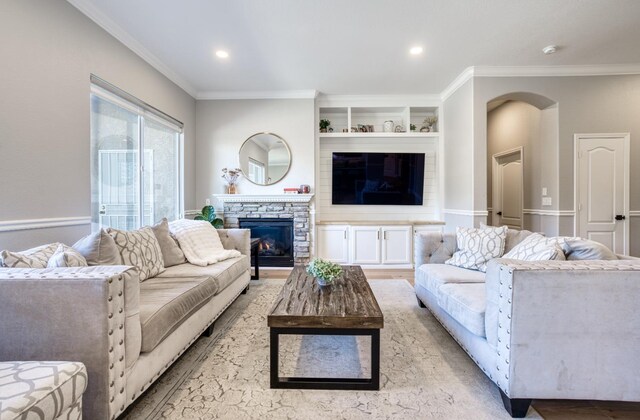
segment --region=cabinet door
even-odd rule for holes
[[[324,225],[318,227],[317,231],[318,235],[317,246],[318,247],[317,254],[319,258],[325,259],[336,263],[345,264],[349,263],[348,230],[348,226],[340,225]]]
[[[381,230],[379,227],[369,226],[352,226],[351,229],[352,239],[351,243],[352,247],[352,263],[357,264],[379,264],[381,261],[381,251],[380,246]]]
[[[388,226],[382,228],[382,264],[411,264],[412,258],[411,252],[412,246],[412,230],[411,226]]]

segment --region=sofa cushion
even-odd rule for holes
[[[491,259],[503,256],[507,229],[506,225],[501,227],[487,227],[483,229],[460,227],[456,227],[456,234],[457,250],[449,260],[444,263],[464,268],[479,270],[484,272],[486,269],[486,262]]]
[[[142,336],[141,352],[150,352],[166,337],[215,295],[218,287],[211,277],[207,276],[199,277],[169,278],[152,278],[140,284],[140,317]]]
[[[431,292],[438,300],[440,292],[439,290],[442,285],[450,283],[484,283],[485,278],[485,274],[479,271],[466,269],[454,266],[443,264],[425,264],[417,268],[415,282]]]
[[[123,265],[122,259],[114,240],[104,229],[92,233],[78,240],[72,247],[80,253],[86,259],[88,266],[119,265]]]
[[[485,337],[485,320],[486,296],[485,285],[482,283],[448,283],[439,287],[440,295],[438,302],[439,306],[469,331],[474,334],[481,337]]]
[[[220,293],[223,290],[235,280],[244,272],[250,269],[250,262],[248,256],[242,256],[222,261],[203,267],[194,265],[189,263],[177,265],[166,269],[159,277],[164,278],[175,278],[205,276],[210,276],[216,284],[218,288],[216,293]]]
[[[171,236],[169,229],[169,224],[167,218],[163,218],[160,222],[153,226],[151,228],[159,243],[164,261],[164,266],[169,267],[187,262],[185,255],[178,245],[177,241]]]
[[[0,267],[17,268],[37,268],[39,269],[46,268],[48,261],[58,248],[59,243],[54,243],[40,246],[19,252],[14,252],[3,250],[0,254]]]
[[[140,272],[140,282],[144,281],[164,271],[164,262],[161,249],[157,239],[150,227],[145,227],[132,231],[128,231],[109,228],[108,232],[114,239],[122,260],[122,264],[136,267]]]

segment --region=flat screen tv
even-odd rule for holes
[[[425,158],[425,153],[368,153],[334,152],[332,156],[332,204],[337,205],[423,205],[424,170]]]

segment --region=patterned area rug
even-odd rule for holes
[[[385,326],[381,333],[381,391],[273,390],[269,389],[269,338],[266,315],[285,280],[264,281],[252,281],[248,295],[243,295],[217,320],[213,337],[203,337],[128,410],[123,418],[129,419],[365,419],[510,419],[503,407],[497,387],[485,376],[426,309],[419,309],[412,286],[406,280],[371,280],[370,284],[384,314]],[[341,376],[368,377],[370,369],[369,338],[314,336],[297,337],[283,336],[280,344],[281,376]],[[540,418],[534,409],[529,409],[528,418]]]

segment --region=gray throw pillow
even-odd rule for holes
[[[81,239],[71,247],[78,251],[86,260],[88,266],[111,265],[122,265],[122,260],[119,251],[113,238],[103,228]]]
[[[161,249],[165,267],[169,267],[185,263],[187,262],[186,257],[174,238],[170,235],[168,220],[164,217],[159,223],[151,227],[151,228],[159,243]]]
[[[565,242],[568,249],[567,256],[567,260],[617,260],[618,258],[611,250],[602,244],[591,240],[580,238],[565,238]]]

